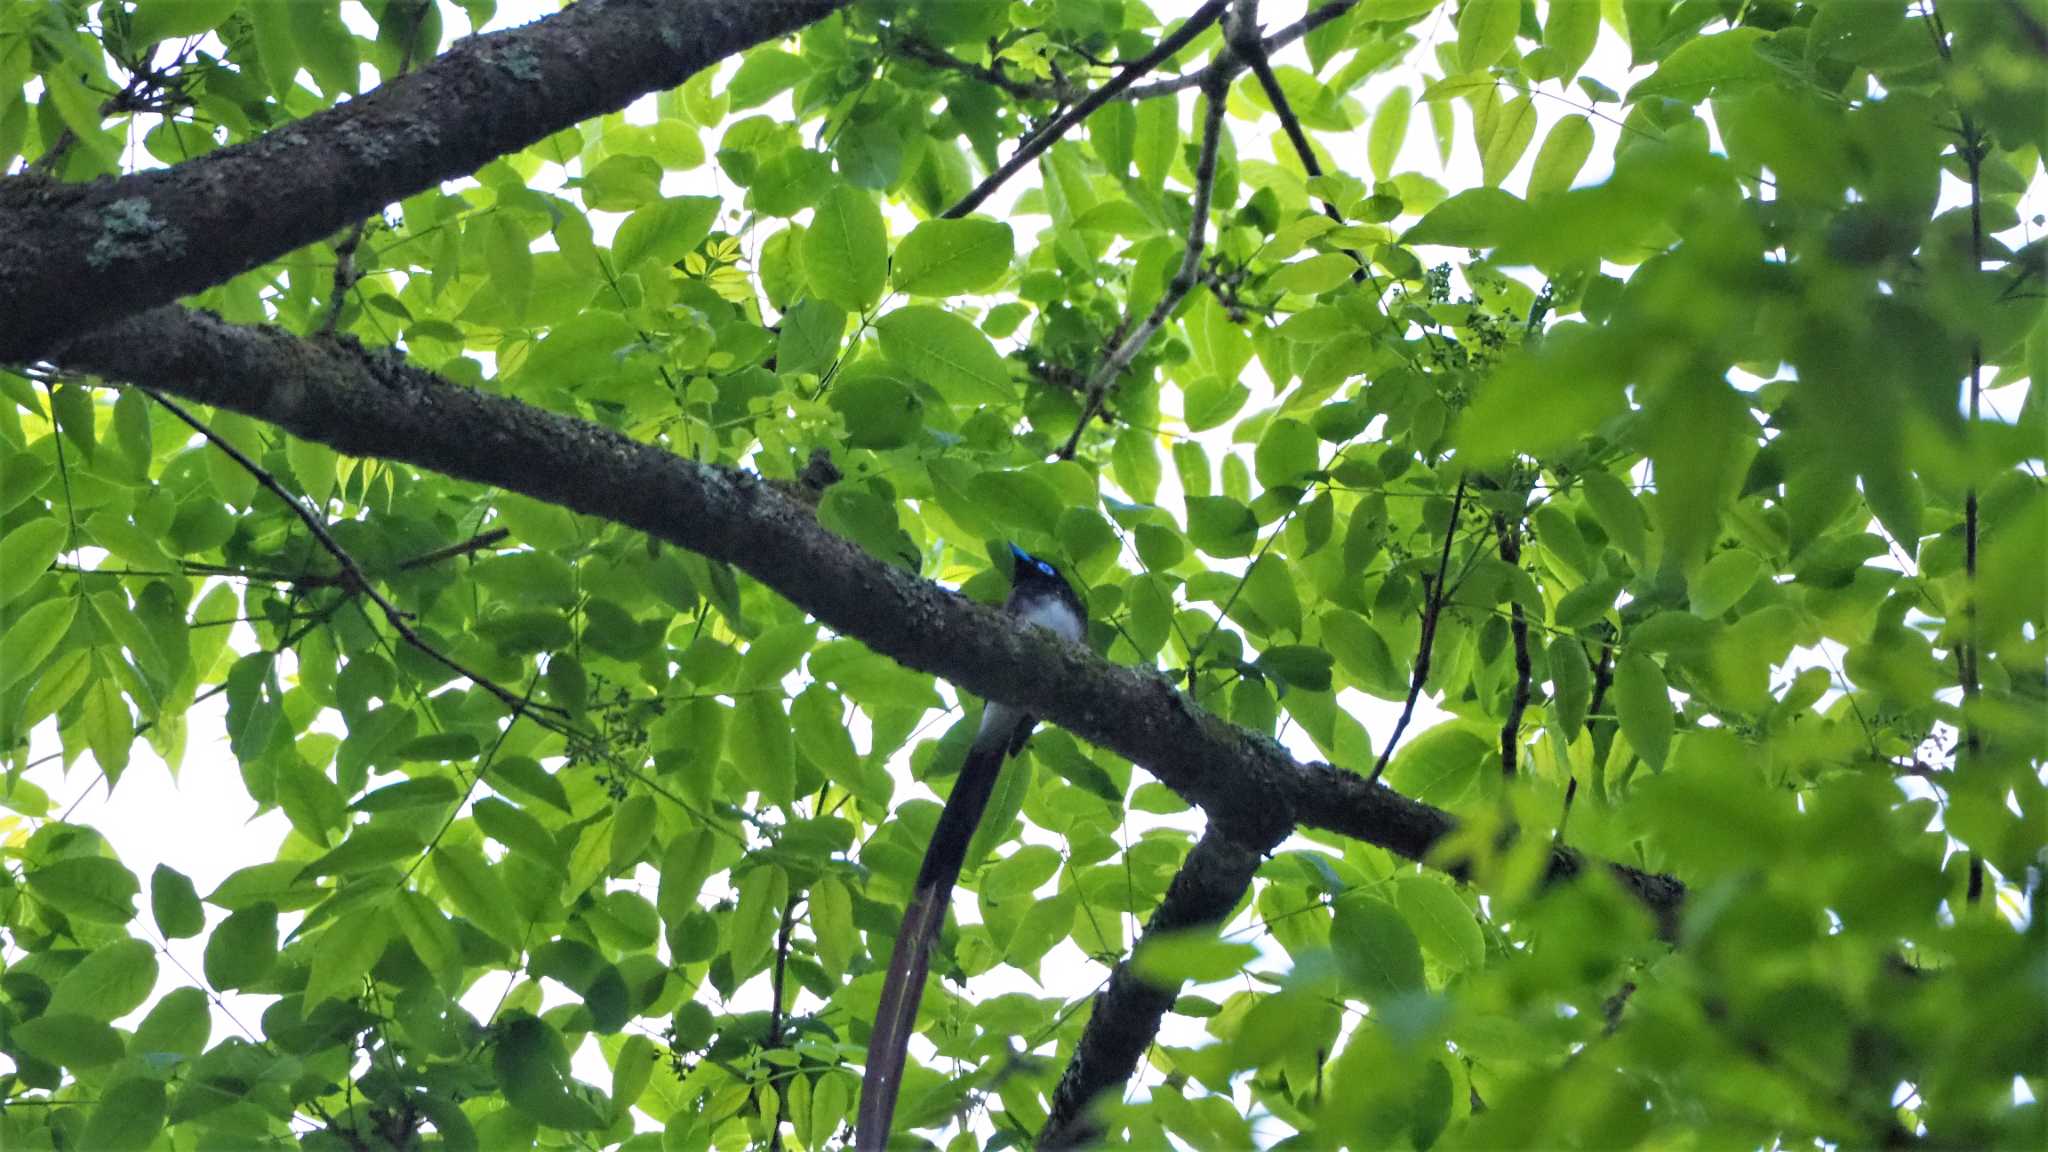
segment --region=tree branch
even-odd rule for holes
[[[974,211],[998,188],[1098,108],[1116,98],[1140,78],[1168,59],[1217,21],[1228,6],[1229,0],[1208,0],[1176,29],[1160,40],[1153,50],[1119,71],[1117,75],[1018,145],[1017,152],[943,214],[946,219],[960,218]],[[0,341],[0,358],[4,358],[5,344]]]
[[[1335,0],[1316,9],[1259,42],[1261,55],[1268,55],[1296,41],[1323,24],[1349,12],[1360,0]],[[1131,101],[1145,100],[1174,94],[1198,86],[1202,75],[1198,71],[1129,88],[1122,93],[1122,98]]]
[[[1509,778],[1516,776],[1521,724],[1531,695],[1532,666],[1529,648],[1529,630],[1524,608],[1518,598],[1510,601],[1510,628],[1516,677],[1512,698],[1500,734],[1502,774]],[[1512,567],[1520,567],[1520,540],[1517,527],[1509,523],[1505,515],[1497,513],[1494,519],[1500,560]]]
[[[1227,55],[1219,58],[1204,71],[1203,86],[1206,100],[1203,138],[1195,174],[1189,231],[1181,264],[1161,297],[1147,315],[1121,342],[1112,341],[1113,348],[1085,383],[1082,410],[1071,435],[1057,454],[1058,459],[1071,459],[1082,436],[1116,380],[1154,336],[1199,280],[1200,261],[1206,242],[1206,228],[1216,171],[1216,161],[1230,77],[1235,70]],[[1131,325],[1128,315],[1120,329]]]
[[[320,546],[333,558],[341,570],[339,585],[345,594],[360,594],[373,601],[394,631],[410,646],[493,695],[509,707],[514,717],[543,710],[567,718],[566,710],[550,705],[536,704],[472,670],[421,637],[409,622],[409,616],[375,588],[350,554],[330,534],[322,517],[315,515],[269,471],[218,434],[196,416],[152,387],[138,383],[133,385],[221,451],[282,502],[306,526]]]
[[[1100,1095],[1128,1081],[1156,1034],[1179,989],[1156,986],[1139,977],[1128,957],[1117,965],[1106,987],[1095,998],[1088,1023],[1053,1094],[1049,1117],[1036,1142],[1040,1149],[1062,1149],[1095,1142],[1101,1134],[1088,1115],[1088,1106]],[[1146,925],[1147,937],[1222,921],[1244,896],[1264,856],[1278,844],[1278,838],[1259,845],[1240,844],[1212,825],[1186,856],[1165,897]]]
[[[1036,714],[1143,767],[1242,843],[1259,843],[1300,823],[1373,843],[1404,857],[1464,875],[1460,863],[1432,853],[1458,826],[1450,814],[1330,765],[1298,762],[1273,739],[1226,722],[1196,707],[1155,669],[1123,667],[886,562],[821,526],[809,508],[757,475],[705,465],[599,425],[443,380],[388,350],[370,350],[345,337],[308,341],[277,329],[233,326],[208,313],[162,308],[81,338],[60,352],[67,367],[134,382],[257,418],[350,455],[402,461],[612,521],[737,567],[833,629],[904,665],[945,679],[962,689]],[[1604,866],[1673,932],[1685,889],[1677,880],[1612,863]],[[1553,879],[1569,878],[1587,866],[1574,852],[1558,851],[1547,869]]]
[[[915,36],[905,36],[893,41],[891,46],[904,55],[936,68],[963,74],[998,88],[1015,98],[1025,100],[1045,100],[1067,103],[1075,94],[1068,86],[1015,80],[1005,75],[998,69],[961,59]]]
[[[59,184],[34,175],[0,179],[0,362],[26,362],[44,356],[63,339],[210,287],[378,212],[386,205],[460,175],[585,120],[623,107],[645,92],[665,89],[753,44],[781,37],[844,6],[849,0],[585,0],[557,14],[516,29],[463,39],[426,67],[343,104],[170,168],[85,184]]]
[[[1402,735],[1410,721],[1429,674],[1434,638],[1441,613],[1448,598],[1448,567],[1467,484],[1466,478],[1461,477],[1455,491],[1436,575],[1428,589],[1421,622],[1418,650],[1403,708],[1368,781],[1377,782],[1386,769]]]

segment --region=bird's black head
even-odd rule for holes
[[[1066,586],[1066,582],[1056,567],[1047,561],[1032,555],[1013,543],[1009,547],[1014,561],[1013,572],[1013,584],[1019,586],[1035,584]]]
[[[1010,550],[1013,559],[1012,590],[1008,604],[1010,611],[1019,611],[1021,605],[1050,602],[1056,602],[1066,606],[1075,623],[1072,638],[1077,639],[1085,630],[1086,610],[1073,587],[1054,565],[1012,544]]]

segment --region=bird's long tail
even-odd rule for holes
[[[945,804],[923,862],[896,941],[867,1051],[866,1069],[857,1118],[855,1147],[860,1152],[881,1152],[888,1140],[911,1034],[924,989],[931,953],[945,922],[951,894],[1013,738],[1006,724],[984,724],[964,763],[953,790]]]

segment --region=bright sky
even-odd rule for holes
[[[291,828],[277,810],[257,817],[226,744],[222,697],[194,709],[185,763],[175,775],[140,741],[116,794],[110,798],[86,754],[66,773],[56,761],[31,769],[26,778],[71,810],[70,819],[102,830],[146,888],[151,870],[164,862],[187,874],[204,895],[235,869],[270,858]],[[1456,39],[1448,3],[1418,32],[1426,41],[1405,64],[1374,77],[1352,98],[1368,114],[1350,134],[1318,134],[1331,154],[1363,171],[1366,126],[1382,99],[1399,85],[1418,92],[1427,82],[1421,69],[1435,70],[1433,43]],[[1565,96],[1547,95],[1535,101],[1540,123],[1522,160],[1504,186],[1520,193],[1541,142],[1557,119],[1589,111],[1596,139],[1581,184],[1604,179],[1619,131],[1620,108],[1589,110],[1580,91]],[[1439,164],[1428,116],[1418,107],[1394,170],[1425,172],[1453,191],[1481,183],[1467,109],[1459,103],[1459,131],[1449,164]],[[1035,987],[1023,974],[1003,967],[976,980],[976,998],[1012,991],[1071,996],[1087,994],[1107,973],[1066,943],[1045,961],[1046,988]],[[1586,72],[1622,92],[1644,72],[1629,73],[1625,44],[1605,27]],[[199,983],[204,938],[171,942],[167,952],[185,971],[166,965],[157,992]],[[1342,700],[1371,732],[1376,748],[1384,741],[1398,711],[1398,705],[1349,691]],[[1232,123],[1241,156],[1268,159],[1285,140],[1271,119],[1257,127]],[[670,173],[664,185],[670,194],[731,192],[710,163],[689,173]],[[234,1019],[216,1018],[215,1038],[255,1022],[270,998],[228,994],[224,1003]],[[1050,223],[1043,217],[1019,217],[1007,210],[1015,195],[1036,181],[1028,170],[982,211],[1011,221],[1022,233]],[[489,29],[522,24],[556,9],[550,0],[502,0]],[[1303,0],[1267,0],[1260,6],[1263,25],[1276,29],[1302,15]],[[504,977],[494,977],[476,987],[464,1002],[483,1019],[505,990]],[[1204,1034],[1198,1022],[1169,1017],[1163,1040],[1177,1044],[1199,1043]],[[595,1084],[610,1082],[592,1042],[578,1052],[577,1073]],[[762,976],[734,997],[736,1011],[766,1006],[766,979]],[[2009,418],[2018,412],[2023,387],[1991,391],[1991,409]],[[1167,468],[1159,503],[1170,510],[1181,506],[1177,477]],[[1425,701],[1407,733],[1410,739],[1444,715]],[[357,30],[374,36],[374,23],[353,0],[343,14]],[[1314,747],[1295,729],[1282,739],[1302,759],[1318,758]],[[623,216],[593,211],[592,223],[603,243]],[[57,749],[54,728],[46,725],[31,744],[37,758]],[[1185,15],[1197,0],[1162,0],[1151,5],[1160,15]],[[1270,384],[1262,378],[1246,380],[1253,389],[1252,411],[1272,398]],[[2037,179],[2021,218],[2029,221],[2047,198]],[[900,768],[898,798],[928,793]],[[1229,449],[1227,428],[1203,436],[1213,455]],[[1154,820],[1134,812],[1127,833],[1131,841]],[[899,237],[914,223],[907,211],[898,209],[891,226]],[[1967,189],[1948,179],[1944,197],[1966,203]],[[628,113],[635,120],[653,120],[651,97]],[[1280,59],[1307,66],[1299,42]],[[955,903],[969,921],[978,917],[971,897]],[[154,925],[145,912],[134,929],[153,939]],[[559,182],[564,172],[550,165],[537,182]],[[1194,93],[1182,94],[1184,124],[1192,117]],[[235,645],[246,650],[254,639],[238,626]],[[640,886],[652,895],[653,873],[643,866]],[[1200,819],[1192,814],[1168,822],[1197,828]],[[788,115],[787,97],[763,111]],[[549,1004],[568,998],[562,989],[550,987]],[[209,928],[224,916],[209,906]],[[1423,261],[1461,256],[1450,251]],[[1831,664],[1822,652],[1808,658]],[[716,128],[705,135],[715,148]],[[1241,562],[1218,566],[1240,571]]]

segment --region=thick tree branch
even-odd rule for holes
[[[1156,670],[1122,667],[883,561],[819,525],[808,507],[758,476],[701,464],[608,428],[440,379],[393,352],[366,349],[346,338],[306,340],[273,328],[239,328],[212,316],[171,306],[82,337],[59,353],[67,368],[146,385],[252,416],[351,455],[399,460],[604,518],[736,566],[829,626],[898,662],[1037,715],[1138,764],[1205,812],[1220,830],[1244,843],[1263,843],[1299,823],[1350,836],[1462,875],[1460,863],[1432,857],[1457,824],[1450,814],[1327,764],[1298,762],[1274,741],[1198,709]],[[1685,891],[1678,880],[1608,864],[1615,878],[1650,907],[1670,934]],[[1551,856],[1550,876],[1568,878],[1586,866],[1576,854],[1561,850]]]
[[[1096,996],[1087,1025],[1053,1094],[1050,1114],[1036,1144],[1043,1149],[1070,1148],[1093,1142],[1099,1135],[1087,1108],[1098,1096],[1128,1081],[1157,1034],[1162,1018],[1177,995],[1177,988],[1164,988],[1141,979],[1128,958],[1118,964],[1104,990]],[[1145,929],[1148,936],[1219,922],[1229,915],[1244,895],[1265,854],[1277,845],[1278,839],[1257,846],[1239,843],[1212,826],[1191,850]]]
[[[960,218],[974,211],[997,189],[1098,108],[1116,98],[1139,79],[1163,63],[1218,20],[1228,6],[1229,0],[1208,0],[1171,33],[1161,39],[1152,51],[1120,70],[1118,74],[1021,143],[1013,155],[942,215],[946,218]],[[4,345],[0,345],[0,357],[4,357]]]
[[[593,116],[617,110],[646,92],[664,89],[748,46],[785,35],[844,6],[849,0],[587,0],[525,27],[464,39],[425,68],[346,103],[168,169],[75,186],[24,175],[0,180],[0,362],[25,362],[44,356],[62,339],[199,291],[329,235],[401,198],[461,175]]]

